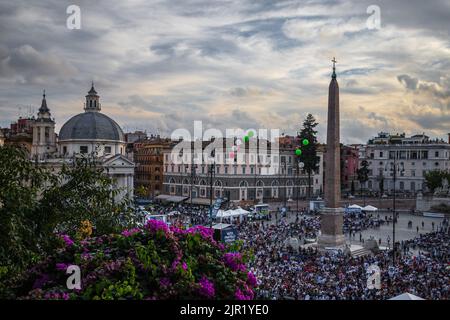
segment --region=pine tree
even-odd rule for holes
[[[311,196],[311,175],[318,169],[319,165],[320,157],[317,156],[317,150],[318,144],[316,134],[318,133],[315,129],[318,124],[312,114],[308,114],[306,118],[303,123],[303,127],[298,134],[299,142],[300,143],[299,147],[302,151],[299,160],[305,164],[303,168],[308,175],[308,198],[312,197]]]

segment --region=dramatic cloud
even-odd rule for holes
[[[346,143],[364,142],[379,131],[415,133],[425,131],[430,135],[445,137],[449,127],[450,89],[450,3],[445,0],[356,1],[334,0],[180,0],[78,1],[81,11],[81,30],[69,30],[66,26],[66,8],[70,3],[56,0],[35,1],[0,1],[0,126],[7,126],[30,106],[39,107],[42,89],[46,89],[49,106],[57,122],[57,129],[73,115],[83,111],[84,97],[93,79],[101,97],[102,111],[116,119],[127,130],[139,129],[166,135],[178,128],[193,129],[193,120],[201,120],[206,128],[279,128],[281,132],[293,135],[309,112],[319,120],[319,140],[325,141],[327,95],[331,69],[331,58],[336,56],[338,77],[341,93],[342,140]],[[380,7],[381,29],[369,28],[367,8],[374,4]]]

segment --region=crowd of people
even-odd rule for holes
[[[302,248],[302,245],[317,237],[320,227],[320,217],[316,215],[306,215],[304,211],[286,214],[272,213],[269,221],[262,220],[254,221],[248,219],[240,220],[236,223],[243,249],[251,251],[254,258],[248,265],[258,279],[257,299],[339,300],[355,300],[388,299],[405,292],[411,293],[426,299],[450,299],[450,270],[449,259],[450,247],[449,222],[446,218],[434,232],[422,234],[411,240],[401,242],[398,248],[395,263],[391,251],[380,251],[374,254],[356,258],[341,251],[323,252],[313,248]],[[206,225],[210,224],[208,207],[192,207],[188,205],[152,205],[152,214],[172,214],[169,219],[171,223],[195,225]],[[378,228],[389,220],[373,214],[352,214],[344,216],[343,232],[354,237],[356,233],[371,228]],[[375,265],[380,269],[381,288],[368,287],[368,267]]]
[[[405,292],[415,294],[426,299],[446,299],[450,297],[449,237],[448,228],[424,235],[402,244],[404,248],[420,249],[419,253],[415,255],[408,254],[410,250],[405,250],[398,255],[394,264],[392,254],[388,251],[381,251],[377,254],[354,258],[341,252],[320,252],[313,248],[294,250],[286,244],[285,239],[292,236],[305,237],[308,229],[303,222],[288,224],[281,222],[276,225],[267,226],[253,223],[245,224],[240,226],[240,237],[244,242],[244,248],[253,251],[254,259],[249,265],[259,281],[258,298],[263,299],[338,300],[388,299]],[[369,276],[368,269],[373,264],[380,268],[381,287],[370,289],[367,281]]]

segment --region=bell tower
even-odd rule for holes
[[[55,121],[51,118],[51,114],[46,101],[45,89],[43,93],[43,98],[38,112],[38,116],[33,125],[33,137],[32,148],[31,153],[32,159],[43,160],[47,159],[50,155],[56,152],[56,142],[55,125]]]

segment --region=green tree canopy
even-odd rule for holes
[[[317,156],[317,150],[318,144],[316,134],[317,136],[317,132],[315,129],[318,124],[312,114],[308,114],[306,118],[303,123],[303,126],[301,130],[298,134],[298,138],[300,142],[300,147],[302,151],[301,156],[299,156],[299,161],[304,163],[304,169],[308,175],[308,197],[310,197],[311,185],[311,176],[319,167],[320,157]],[[303,143],[304,139],[308,141],[307,145]]]
[[[14,273],[50,253],[57,238],[57,233],[63,233],[75,237],[83,221],[89,221],[94,230],[93,235],[101,235],[121,230],[125,226],[132,226],[133,222],[127,201],[118,203],[114,202],[114,197],[120,190],[113,188],[114,182],[93,159],[86,158],[78,159],[74,158],[71,164],[62,166],[61,170],[52,171],[41,164],[30,161],[26,152],[21,148],[14,146],[0,146],[0,280],[8,278],[10,273]]]
[[[426,172],[424,175],[426,187],[432,192],[434,192],[436,188],[441,188],[443,180],[446,179],[450,182],[450,173],[447,172],[443,170],[433,170]]]

